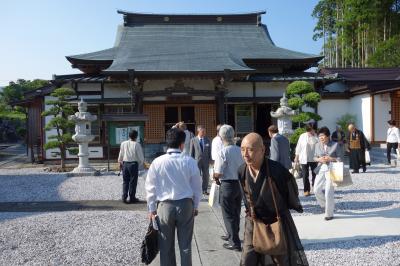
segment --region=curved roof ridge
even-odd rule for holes
[[[118,14],[129,15],[139,15],[144,16],[148,15],[150,16],[154,15],[159,16],[214,16],[219,15],[224,16],[229,15],[261,15],[266,14],[266,10],[254,11],[246,12],[242,12],[222,13],[161,13],[143,12],[139,12],[122,10],[118,9],[117,12]]]

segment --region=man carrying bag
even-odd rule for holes
[[[243,250],[241,260],[241,266],[272,265],[309,265],[292,217],[290,213],[289,209],[293,209],[301,213],[303,210],[298,197],[298,193],[292,181],[293,178],[286,168],[274,161],[265,158],[265,149],[261,136],[255,133],[250,133],[243,140],[241,146],[241,151],[245,164],[239,168],[239,176],[246,206],[246,214]],[[279,237],[280,241],[276,241]]]

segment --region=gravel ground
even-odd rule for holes
[[[102,265],[140,265],[140,244],[143,239],[147,226],[146,212],[109,211],[107,212],[69,212],[47,213],[0,213],[0,265]]]
[[[335,213],[363,213],[375,211],[389,210],[400,207],[400,168],[394,168],[383,165],[374,165],[367,168],[367,173],[352,174],[353,185],[348,187],[340,188],[335,189]],[[300,214],[292,212],[293,215],[310,215],[324,213],[317,203],[314,195],[307,197],[302,196],[303,192],[303,183],[301,179],[297,180],[300,193],[300,198],[304,209],[304,213]]]
[[[378,265],[387,266],[400,266],[400,236],[396,237],[382,237],[371,239],[364,239],[348,241],[343,241],[326,243],[310,244],[305,245],[306,254],[310,265],[314,265],[318,266],[325,265],[329,266],[334,265],[368,266],[374,266]]]
[[[103,175],[99,176],[75,177],[68,177],[62,173],[47,173],[40,169],[30,168],[24,169],[2,169],[0,173],[0,202],[40,201],[61,201],[68,200],[72,201],[81,200],[120,200],[122,191],[122,175],[118,176],[114,174]],[[139,188],[144,187],[144,177],[142,174],[138,181],[137,198],[144,200],[145,196],[144,190]]]

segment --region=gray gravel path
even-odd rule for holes
[[[32,168],[24,169],[1,169],[0,174],[0,202],[13,202],[36,201],[62,201],[69,200],[73,201],[84,200],[121,200],[122,176],[118,176],[114,174],[103,175],[99,176],[75,177],[68,177],[62,173],[47,173],[40,169]],[[137,197],[143,201],[145,198],[145,194],[143,189],[144,185],[144,175],[140,175],[138,182]]]
[[[147,227],[146,212],[109,211],[107,212],[69,212],[47,213],[0,213],[0,265],[128,265],[139,265],[139,259],[140,245]]]
[[[306,254],[309,261],[310,265],[322,266],[323,265],[329,266],[334,265],[369,266],[376,266],[380,265],[385,266],[396,266],[400,265],[400,236],[396,237],[382,237],[371,239],[352,240],[328,243],[311,244],[305,245]]]

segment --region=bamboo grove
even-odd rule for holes
[[[316,25],[314,29],[314,40],[323,39],[322,53],[325,57],[322,63],[323,67],[400,67],[400,0],[321,0],[314,8],[312,15],[316,20]]]

